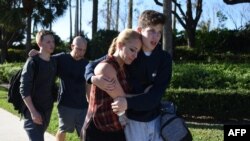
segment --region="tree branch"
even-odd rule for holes
[[[163,3],[159,2],[158,0],[154,0],[155,3],[160,6],[163,6]]]
[[[242,3],[250,3],[250,0],[223,0],[224,2],[225,3],[230,5]]]

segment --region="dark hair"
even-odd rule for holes
[[[149,26],[152,26],[160,24],[164,25],[166,20],[166,19],[165,15],[159,12],[152,10],[144,10],[146,11],[142,12],[139,18],[138,25],[140,27],[145,28]]]

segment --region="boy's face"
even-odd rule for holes
[[[40,43],[39,45],[41,49],[45,52],[50,54],[53,53],[53,52],[55,48],[55,44],[53,35],[45,35],[43,38],[43,39]]]
[[[141,33],[142,37],[142,38],[143,48],[142,46],[143,51],[153,51],[157,45],[159,41],[161,38],[163,27],[163,25],[161,24],[160,24],[153,26],[149,26],[145,28],[138,27],[140,28],[136,29]]]

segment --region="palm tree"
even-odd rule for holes
[[[22,10],[20,7],[21,3],[20,1],[10,0],[2,0],[0,3],[0,14],[1,12],[0,21],[0,44],[1,54],[0,63],[6,62],[5,61],[8,55],[8,47],[12,45],[13,42],[21,42],[21,40],[23,38],[19,35],[22,35],[24,31],[25,24],[23,20]],[[20,38],[21,37],[21,39],[18,38]]]
[[[50,24],[51,23],[57,18],[63,15],[67,8],[68,4],[67,0],[53,0],[53,3],[51,3],[50,2],[50,0],[42,0],[44,1],[38,0],[22,0],[23,7],[26,19],[27,26],[26,29],[27,38],[26,43],[26,52],[28,52],[31,48],[31,24],[33,19],[34,21],[34,25],[32,26],[36,27],[39,24],[43,26],[44,27],[48,28]],[[47,8],[47,6],[50,4],[51,4],[51,7]]]
[[[79,32],[79,25],[78,27],[79,23],[78,25],[79,21],[79,15],[78,17],[79,11],[79,0],[76,0],[76,4],[75,15],[75,36],[77,36]]]
[[[115,30],[118,31],[119,25],[119,12],[120,6],[120,2],[121,1],[117,0],[117,4],[116,13],[116,19]]]
[[[72,5],[71,0],[69,0],[69,10],[70,14],[69,12],[70,16],[70,43],[73,39],[72,34],[72,7],[71,9]]]
[[[94,35],[97,31],[98,17],[98,0],[93,0],[93,6],[92,21],[92,40]]]
[[[128,28],[132,28],[133,12],[133,0],[129,0],[129,4],[127,5],[129,5],[128,16],[128,25],[127,26]]]

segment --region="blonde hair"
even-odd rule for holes
[[[50,31],[46,30],[42,30],[38,32],[37,31],[36,38],[36,42],[37,44],[41,42],[43,40],[44,36],[49,35],[55,36],[54,35],[54,33]]]
[[[141,34],[131,29],[123,29],[125,30],[121,31],[117,37],[113,39],[113,40],[110,46],[108,51],[108,55],[113,55],[115,53],[116,49],[117,43],[122,43],[124,44],[130,41],[131,40],[137,39],[141,40]]]

